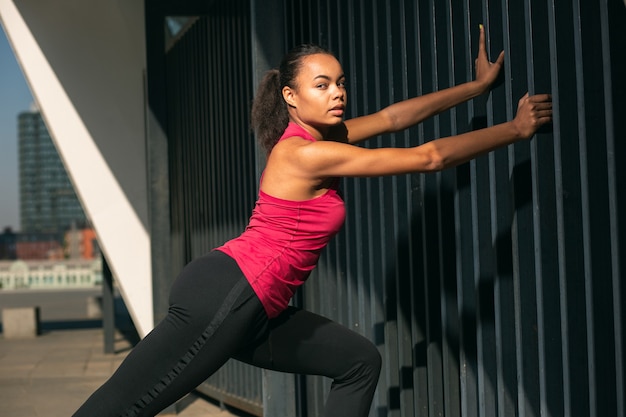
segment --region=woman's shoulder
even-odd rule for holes
[[[275,162],[299,163],[298,160],[302,155],[303,148],[311,145],[315,145],[316,143],[300,136],[296,135],[281,138],[280,142],[277,142],[268,156],[268,163]]]

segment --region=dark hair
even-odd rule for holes
[[[251,124],[262,147],[269,153],[287,127],[289,120],[287,105],[282,96],[282,89],[286,86],[297,88],[295,81],[302,64],[302,59],[309,55],[320,54],[333,55],[328,50],[317,45],[311,44],[304,44],[293,49],[285,55],[278,69],[268,70],[260,82],[252,105],[251,116]]]

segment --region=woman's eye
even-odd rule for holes
[[[319,89],[323,89],[327,88],[328,85],[324,83],[325,84],[318,84],[316,87]]]

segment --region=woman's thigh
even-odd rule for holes
[[[380,355],[376,347],[365,337],[325,317],[304,310],[293,308],[289,308],[278,317],[270,321],[268,332],[260,341],[239,353],[235,357],[240,360],[261,367],[278,371],[302,374],[321,375],[333,378],[342,376],[353,367],[355,363],[374,363],[374,367],[380,361]]]

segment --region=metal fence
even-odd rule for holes
[[[257,187],[255,142],[249,128],[249,110],[252,93],[252,76],[250,56],[250,13],[247,1],[217,3],[206,16],[190,19],[166,54],[170,190],[172,267],[179,270],[189,261],[204,254],[242,231],[254,205]],[[261,371],[239,362],[231,361],[201,386],[200,391],[224,402],[258,415],[262,414]]]
[[[370,113],[393,102],[472,80],[479,22],[485,24],[491,58],[505,49],[505,66],[500,84],[487,96],[473,100],[405,132],[373,139],[370,146],[414,146],[426,141],[509,120],[514,117],[517,101],[526,91],[552,93],[555,112],[553,126],[529,141],[505,148],[454,169],[435,174],[344,180],[342,187],[349,211],[344,229],[325,252],[318,269],[298,297],[304,307],[330,317],[366,335],[378,345],[385,361],[372,416],[624,416],[624,265],[626,242],[624,179],[626,123],[624,102],[626,65],[625,6],[621,0],[536,0],[302,1],[270,2],[284,18],[284,27],[270,26],[263,30],[281,32],[284,44],[264,47],[284,50],[301,42],[316,42],[329,47],[341,60],[348,79],[350,117]],[[255,150],[248,128],[248,109],[252,94],[251,38],[248,1],[217,2],[183,34],[167,54],[167,85],[171,228],[174,268],[238,233],[246,223],[256,193]],[[213,386],[260,404],[260,376],[255,370],[230,370],[212,380]],[[299,384],[298,415],[319,415],[330,381],[309,376]],[[293,398],[274,398],[289,403]]]

